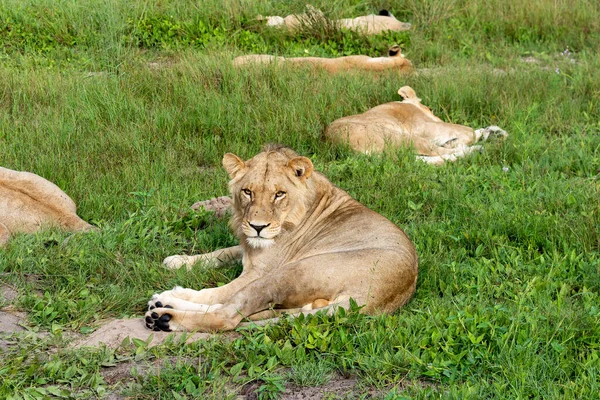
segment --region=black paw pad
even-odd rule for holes
[[[169,326],[169,322],[172,318],[172,315],[168,314],[164,314],[160,316],[157,312],[146,313],[145,319],[146,327],[154,331],[161,331],[170,332],[172,331]]]
[[[170,321],[172,317],[171,316],[170,314],[165,314],[159,318],[158,321],[162,323],[165,323]]]

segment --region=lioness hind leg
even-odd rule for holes
[[[183,330],[192,331],[222,331],[231,330],[237,327],[243,318],[242,312],[241,314],[234,305],[220,307],[207,311],[190,311],[167,308],[155,308],[147,312],[145,316],[145,323],[148,328],[157,331],[179,331]],[[330,304],[324,307],[311,310],[295,312],[291,314],[294,318],[300,315],[309,315],[314,314],[320,311],[325,311],[327,315],[331,315],[340,307],[346,309],[350,308],[350,296],[340,296]],[[280,319],[278,318],[263,319],[249,323],[240,324],[244,326],[253,324],[258,325],[265,325],[269,323],[275,323]],[[278,310],[284,312],[287,310]]]
[[[331,302],[325,299],[317,299],[310,303],[307,304],[301,308],[287,309],[271,309],[258,312],[247,317],[249,320],[254,321],[279,317],[284,314],[296,314],[301,312],[308,311],[328,306]]]
[[[507,132],[497,126],[492,125],[485,128],[482,128],[475,130],[476,141],[486,141],[490,135],[502,137],[504,138],[508,136]]]
[[[426,156],[421,155],[416,157],[417,160],[423,161],[429,164],[437,165],[441,165],[447,162],[451,162],[456,161],[459,157],[463,157],[474,152],[482,150],[482,146],[477,145],[473,146],[468,146],[460,145],[462,146],[452,149],[452,153],[447,153],[438,155]]]
[[[350,296],[345,295],[337,298],[330,302],[324,299],[318,299],[301,309],[285,309],[277,310],[278,316],[271,318],[259,319],[261,318],[254,318],[255,316],[266,315],[261,313],[254,314],[249,318],[253,322],[245,322],[238,325],[240,326],[250,326],[255,325],[262,326],[273,323],[277,323],[283,314],[287,314],[295,318],[301,315],[313,315],[319,312],[324,312],[328,315],[332,315],[336,312],[338,308],[342,308],[346,310],[350,310]],[[313,307],[314,303],[321,304],[325,302],[329,303],[321,307]],[[309,310],[307,306],[312,306]]]
[[[147,311],[145,317],[145,322],[147,327],[155,331],[179,331],[183,330],[188,331],[224,331],[234,329],[243,318],[234,306],[226,306],[207,311],[194,311],[180,310],[162,307]]]

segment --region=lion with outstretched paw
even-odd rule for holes
[[[33,233],[45,227],[55,226],[70,231],[87,231],[95,228],[80,218],[76,212],[76,206],[72,199],[55,184],[33,173],[22,171],[16,171],[0,167],[0,247],[4,246],[9,240],[12,233]]]
[[[388,70],[396,70],[403,73],[412,71],[413,67],[411,62],[402,54],[400,46],[396,45],[389,48],[387,57],[371,57],[364,55],[360,55],[346,56],[334,58],[310,57],[297,57],[287,58],[264,54],[240,56],[233,60],[233,65],[237,67],[256,64],[295,65],[307,65],[315,68],[319,68],[334,73],[345,71],[359,70],[368,71],[374,71],[378,72]]]
[[[397,92],[404,100],[383,104],[372,108],[361,114],[344,117],[336,120],[328,126],[325,132],[325,136],[329,141],[351,145],[354,150],[366,153],[380,153],[387,147],[412,146],[419,155],[417,159],[433,164],[438,165],[481,150],[481,146],[472,144],[487,140],[490,135],[502,137],[508,136],[506,132],[497,126],[492,126],[476,130],[466,126],[444,122],[433,114],[429,108],[421,103],[421,99],[417,97],[415,92],[410,86],[404,86]]]
[[[179,287],[153,296],[145,320],[147,328],[164,331],[181,330],[220,331],[234,329],[243,319],[262,320],[286,313],[294,315],[313,313],[319,310],[334,311],[337,307],[350,308],[350,298],[363,307],[361,311],[369,314],[394,312],[411,298],[416,288],[418,261],[414,246],[405,233],[386,218],[362,205],[315,170],[311,161],[284,147],[270,147],[246,162],[231,153],[224,154],[223,165],[231,178],[229,185],[232,198],[231,226],[240,241],[240,245],[199,256],[172,256],[163,261],[168,268],[192,265],[199,260],[216,265],[241,259],[244,268],[240,276],[224,286],[196,291]]]

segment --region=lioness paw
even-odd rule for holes
[[[154,331],[161,331],[170,332],[176,329],[176,325],[169,324],[173,316],[168,313],[169,309],[161,308],[156,308],[156,309],[148,311],[145,316],[145,321],[146,327]]]
[[[508,136],[507,132],[500,128],[500,127],[492,125],[485,128],[482,128],[475,130],[476,140],[486,141],[490,135],[506,138]]]
[[[166,268],[171,269],[178,269],[185,265],[187,265],[186,266],[190,264],[190,257],[186,255],[173,255],[175,256],[170,256],[165,258],[163,262],[163,266]]]
[[[163,304],[163,301],[161,301],[161,295],[159,294],[154,294],[148,303],[148,310],[152,310],[156,308],[168,308],[173,309],[173,306],[172,306],[168,304]]]

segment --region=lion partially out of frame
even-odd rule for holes
[[[304,65],[322,69],[333,73],[356,70],[372,71],[396,70],[402,73],[413,71],[413,65],[401,52],[400,46],[396,45],[389,48],[387,57],[371,57],[364,55],[360,55],[346,56],[334,58],[314,57],[294,57],[288,58],[262,54],[248,55],[236,57],[233,61],[233,65],[237,67],[252,65],[270,64],[281,65]]]
[[[83,220],[76,213],[76,206],[72,199],[55,184],[33,173],[22,171],[16,171],[0,167],[0,248],[7,244],[12,233],[33,233],[45,227],[58,227],[70,231],[87,231],[95,228]]]
[[[427,106],[423,105],[413,89],[407,85],[397,91],[403,100],[383,104],[370,109],[363,113],[340,118],[334,121],[326,128],[325,138],[332,142],[347,144],[355,150],[364,153],[381,153],[387,147],[412,146],[419,155],[417,159],[436,165],[442,164],[448,161],[454,161],[473,152],[481,150],[481,146],[473,144],[487,139],[492,135],[503,137],[508,136],[506,132],[497,126],[492,126],[476,130],[466,126],[444,122],[434,114]]]
[[[364,308],[360,310],[368,314],[393,312],[406,303],[415,291],[418,272],[418,261],[414,245],[402,230],[383,216],[365,207],[313,169],[310,159],[298,155],[290,148],[271,146],[246,162],[230,152],[224,155],[223,165],[231,178],[229,186],[233,201],[231,225],[241,245],[198,256],[177,255],[166,258],[164,264],[170,268],[189,267],[199,260],[216,266],[237,259],[242,259],[243,271],[238,278],[221,287],[198,290],[177,288],[152,296],[145,319],[147,327],[154,330],[173,331],[178,330],[221,331],[234,329],[243,319],[262,320],[285,312],[290,314],[313,313],[320,309],[332,312],[338,307],[349,308],[351,299]]]

